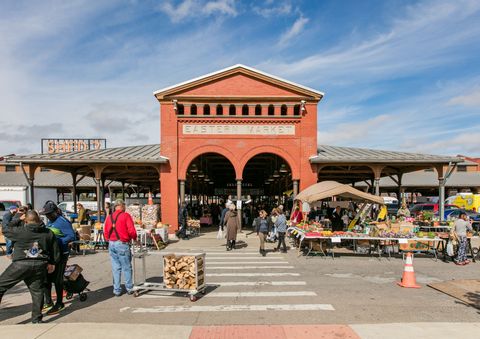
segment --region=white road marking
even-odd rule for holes
[[[243,298],[252,297],[256,298],[261,297],[292,297],[313,296],[317,296],[316,292],[308,291],[278,291],[274,292],[214,292],[208,293],[201,298]],[[159,293],[153,294],[152,293],[139,296],[138,298],[143,299],[152,299],[176,297],[174,292],[163,293]]]
[[[331,304],[278,304],[274,305],[223,305],[201,306],[197,305],[191,306],[159,306],[151,308],[133,308],[132,313],[169,313],[192,312],[230,312],[253,311],[333,311],[335,310]]]
[[[236,270],[255,269],[292,269],[295,267],[293,266],[244,266],[211,266],[207,265],[207,270],[217,269],[220,270]]]
[[[285,258],[279,257],[271,258],[273,257],[268,258],[264,257],[254,257],[256,256],[248,257],[247,256],[243,257],[238,256],[236,257],[230,257],[226,256],[222,257],[211,256],[207,256],[206,259],[209,260],[227,260],[231,261],[240,260],[253,260],[253,259],[261,261],[262,260],[282,260],[282,259],[286,260]]]
[[[206,276],[209,277],[218,277],[222,276],[229,277],[263,277],[284,276],[300,276],[300,274],[298,273],[207,273]]]
[[[231,264],[287,264],[287,262],[281,261],[235,261],[235,262]],[[208,261],[207,264],[210,265],[226,264],[229,262],[222,261],[224,262],[218,261]]]
[[[297,286],[306,285],[306,281],[265,281],[249,282],[245,281],[247,282],[215,282],[210,284],[214,285],[218,285],[227,287],[232,286]]]
[[[131,308],[129,307],[124,307],[120,309],[120,312],[123,312],[128,310],[129,309]]]
[[[316,292],[310,291],[272,291],[274,292],[268,291],[270,292],[213,292],[206,295],[206,297],[291,297],[312,296],[317,296]]]

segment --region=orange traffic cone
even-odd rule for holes
[[[402,287],[409,288],[419,288],[422,286],[418,285],[417,286],[413,265],[413,255],[411,252],[407,252],[407,255],[404,267],[404,270],[401,282],[397,282],[398,285]]]
[[[153,205],[153,200],[151,192],[149,192],[148,195],[148,205]]]

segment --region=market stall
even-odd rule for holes
[[[355,253],[376,253],[379,257],[384,253],[389,255],[403,251],[431,253],[437,259],[437,250],[443,242],[446,234],[444,227],[437,230],[443,232],[421,232],[419,225],[415,224],[413,218],[398,219],[394,221],[388,220],[381,221],[386,215],[381,207],[377,220],[369,219],[369,211],[373,204],[384,205],[383,198],[360,191],[350,186],[331,181],[324,181],[311,186],[298,194],[296,198],[302,205],[308,204],[312,205],[322,200],[334,198],[347,200],[358,204],[356,215],[348,224],[347,230],[332,232],[329,228],[328,220],[310,221],[304,219],[301,223],[291,226],[287,231],[300,251],[305,249],[305,254],[318,253],[325,256],[329,251],[333,259],[335,255],[335,247],[345,246],[349,248]]]

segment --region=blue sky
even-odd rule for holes
[[[159,142],[159,123],[158,104],[151,93],[155,90],[235,64],[241,63],[322,91],[326,94],[318,108],[318,143],[326,144],[451,155],[460,154],[480,156],[480,2],[475,0],[439,1],[345,1],[272,1],[194,0],[172,1],[6,1],[0,2],[0,110],[3,122],[0,137],[0,154],[40,152],[40,137],[107,137],[109,147]]]

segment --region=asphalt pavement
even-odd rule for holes
[[[402,276],[403,266],[402,257],[391,258],[340,254],[333,258],[299,256],[293,248],[286,254],[269,251],[264,258],[258,252],[258,239],[252,234],[247,236],[247,232],[238,235],[238,249],[230,252],[225,251],[224,240],[215,239],[216,232],[212,231],[191,239],[172,243],[162,252],[206,252],[207,293],[194,303],[186,295],[167,292],[147,292],[138,297],[127,295],[115,298],[112,293],[109,256],[106,251],[72,257],[68,263],[76,263],[83,267],[85,278],[91,282],[87,300],[83,303],[75,297],[61,314],[44,318],[51,326],[74,324],[83,330],[96,327],[87,324],[149,324],[157,326],[180,326],[169,329],[185,331],[172,338],[200,331],[203,326],[221,326],[244,325],[243,329],[253,326],[312,326],[333,324],[347,327],[361,337],[368,337],[368,329],[374,328],[382,333],[382,324],[390,328],[404,324],[406,329],[423,328],[420,323],[451,325],[467,332],[478,325],[479,311],[425,285],[429,283],[454,279],[479,279],[478,262],[462,267],[426,256],[413,258],[417,281],[422,287],[418,289],[407,289],[399,287],[396,283]],[[0,325],[29,323],[30,297],[25,286],[22,282],[4,296],[0,311]],[[147,275],[150,281],[158,281],[162,270],[161,255],[157,252],[147,256]],[[4,256],[0,258],[0,271],[8,265],[8,260]],[[281,328],[282,333],[293,333]],[[272,249],[274,244],[268,244],[267,248]],[[137,270],[142,266],[137,261]]]

